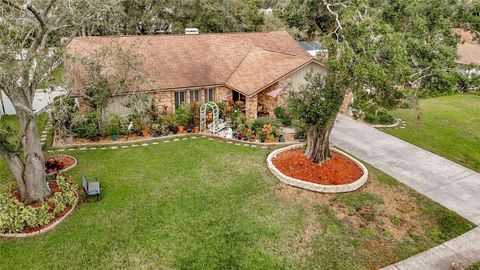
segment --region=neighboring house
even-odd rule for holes
[[[480,63],[480,44],[476,40],[474,36],[469,32],[459,28],[453,28],[455,33],[460,36],[460,41],[457,47],[457,63],[461,72],[465,73],[469,78],[474,74],[480,75],[480,70],[478,66]]]
[[[321,43],[318,41],[309,41],[311,42],[303,41],[298,41],[299,45],[312,56],[315,57],[319,54],[326,54],[329,52],[324,48],[323,48]]]
[[[34,96],[33,103],[33,109],[35,113],[41,112],[43,110],[49,105],[54,102],[55,97],[67,94],[67,93],[64,87],[57,86],[50,89],[37,89],[37,90]],[[10,99],[6,95],[3,91],[0,91],[1,98],[0,103],[0,115],[15,115],[16,113],[15,109]]]
[[[285,30],[275,32],[205,34],[195,35],[124,36],[118,37],[75,37],[67,47],[67,53],[74,56],[89,57],[96,51],[114,43],[131,50],[142,57],[141,68],[148,77],[148,83],[143,84],[136,89],[114,96],[107,109],[113,113],[127,114],[129,110],[122,105],[128,96],[137,91],[146,92],[160,106],[167,106],[171,112],[183,103],[196,102],[244,101],[246,106],[246,118],[253,119],[266,114],[272,116],[274,108],[283,102],[288,92],[305,83],[305,75],[309,72],[326,72],[325,67],[304,50]],[[79,98],[82,105],[81,86],[69,83],[70,96]],[[73,75],[71,71],[72,67],[66,59],[67,78]]]

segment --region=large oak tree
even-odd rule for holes
[[[33,101],[38,84],[48,78],[50,74],[62,61],[62,48],[68,43],[70,38],[76,35],[82,26],[94,19],[98,19],[97,13],[105,14],[105,8],[114,3],[107,1],[73,0],[37,0],[27,0],[23,1],[15,0],[0,0],[0,84],[2,89],[11,100],[16,111],[19,123],[19,143],[15,144],[11,139],[11,129],[4,127],[0,127],[0,154],[7,162],[18,184],[22,199],[27,204],[38,200],[42,201],[51,193],[45,180],[44,158],[36,119],[37,115],[33,109]],[[102,23],[108,28],[108,18],[104,17]]]

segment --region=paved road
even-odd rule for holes
[[[347,117],[339,115],[335,124],[331,139],[332,143],[381,170],[444,206],[456,212],[476,225],[480,225],[480,174],[439,156],[366,125],[357,122]],[[471,262],[480,261],[480,227],[477,228],[457,238],[386,268],[390,270],[413,270],[417,269],[426,270],[435,270],[448,269],[451,262],[455,261],[467,264]]]

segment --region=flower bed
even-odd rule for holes
[[[26,205],[21,202],[20,192],[18,190],[11,193],[6,193],[0,194],[0,236],[5,237],[24,237],[41,233],[49,230],[58,224],[68,215],[72,212],[78,201],[77,186],[70,181],[64,176],[59,175],[56,180],[48,183],[52,193],[44,202],[36,202],[30,205]]]
[[[329,193],[347,192],[355,190],[361,187],[368,180],[368,172],[365,166],[350,156],[337,149],[333,150],[333,158],[320,165],[315,164],[303,156],[303,152],[302,145],[296,145],[290,146],[273,151],[267,158],[267,164],[272,173],[280,180],[286,184],[314,191]]]
[[[53,156],[47,157],[45,162],[46,170],[47,175],[52,175],[57,173],[64,172],[76,166],[77,165],[77,161],[74,157],[67,155],[55,155],[57,156]]]

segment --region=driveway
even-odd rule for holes
[[[480,174],[446,159],[364,124],[357,122],[347,116],[339,115],[335,124],[331,139],[332,143],[381,170],[414,189],[449,209],[454,211],[475,224],[480,226]],[[480,260],[480,227],[473,230],[444,244],[384,269],[436,269],[448,269],[451,262],[456,261],[466,264]]]

